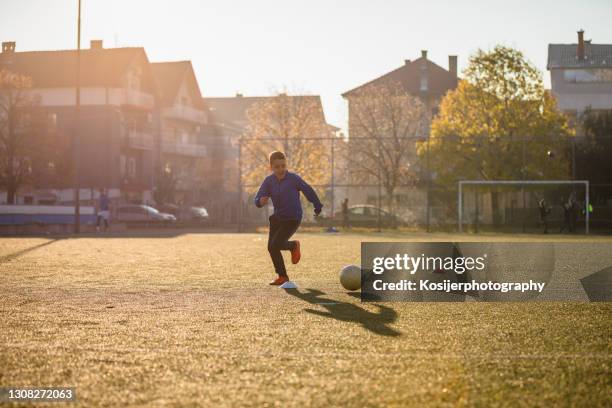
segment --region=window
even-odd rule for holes
[[[128,159],[127,164],[127,173],[128,177],[133,178],[136,176],[136,162],[135,158],[132,158],[132,157]]]
[[[356,215],[364,215],[364,212],[365,208],[363,207],[355,207],[350,209],[350,213]]]
[[[427,76],[423,75],[422,75],[420,79],[420,91],[424,91],[423,92],[428,90],[428,80]]]
[[[55,113],[49,113],[47,117],[47,127],[49,132],[53,133],[57,131],[57,114]]]
[[[612,83],[612,69],[568,69],[563,71],[563,77],[565,82],[572,83]]]
[[[141,69],[138,67],[134,67],[128,72],[127,76],[128,84],[128,88],[131,89],[136,90],[140,90],[141,86],[141,78],[140,80],[141,73]]]

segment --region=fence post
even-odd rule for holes
[[[237,196],[238,196],[237,219],[237,228],[238,232],[242,232],[242,164],[241,160],[242,160],[241,156],[242,140],[242,136],[240,136],[238,140],[238,191]]]
[[[430,171],[430,135],[427,136],[426,155],[426,190],[427,188],[426,197],[426,232],[431,232],[430,227],[430,180],[431,176]]]
[[[526,234],[526,227],[527,213],[526,206],[525,187],[522,183],[521,185],[522,205],[523,209],[522,220],[522,232]],[[522,156],[521,175],[521,179],[523,182],[526,178],[526,170],[525,165],[526,167],[525,152],[525,135],[522,135],[521,139],[522,141]]]
[[[331,219],[334,220],[335,206],[335,184],[334,163],[335,154],[334,149],[334,138],[332,138],[331,141]]]
[[[381,196],[381,182],[382,174],[381,170],[382,162],[381,163],[382,158],[382,154],[380,145],[380,141],[378,141],[378,153],[379,157],[378,174],[378,203],[377,218],[378,232],[382,232],[381,217],[381,211],[382,207]]]
[[[458,232],[460,233],[464,232],[462,230],[462,188],[463,184],[460,180],[459,182],[458,189]]]
[[[475,233],[478,233],[479,231],[479,209],[478,196],[478,192],[477,188],[474,188],[475,211],[475,225],[474,223],[475,229]]]

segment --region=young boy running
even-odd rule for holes
[[[299,240],[289,241],[290,237],[295,233],[301,223],[302,213],[299,192],[301,191],[314,206],[315,217],[319,215],[323,206],[314,190],[299,175],[287,171],[286,157],[281,151],[273,151],[269,156],[271,174],[265,178],[254,199],[255,205],[260,208],[266,205],[271,197],[275,212],[269,218],[270,226],[268,242],[268,249],[276,272],[279,276],[269,285],[281,285],[289,280],[281,251],[286,250],[290,251],[292,263],[297,265],[301,256]]]

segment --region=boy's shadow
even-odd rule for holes
[[[311,304],[319,305],[328,310],[326,312],[310,309],[303,309],[307,312],[318,316],[329,317],[342,321],[358,323],[366,329],[379,335],[388,336],[400,336],[400,332],[390,327],[389,324],[393,323],[397,318],[397,312],[390,308],[382,305],[376,304],[379,309],[378,313],[371,312],[352,303],[344,302],[338,300],[322,297],[325,293],[316,289],[306,289],[306,292],[301,292],[296,289],[286,289],[287,293]]]

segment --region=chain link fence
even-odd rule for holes
[[[588,162],[587,141],[573,137],[536,137],[524,136],[508,138],[486,137],[465,139],[456,137],[414,138],[408,143],[399,144],[392,138],[340,138],[336,137],[304,139],[321,144],[323,153],[316,164],[330,170],[313,180],[307,171],[296,171],[314,187],[325,207],[321,216],[315,219],[310,204],[303,200],[304,224],[325,227],[415,230],[428,231],[458,231],[458,183],[463,180],[516,181],[514,185],[490,185],[470,186],[464,190],[462,208],[464,231],[479,232],[544,232],[544,227],[540,213],[541,200],[549,209],[546,219],[548,231],[585,232],[585,211],[589,210],[591,231],[598,233],[612,232],[612,183],[606,183],[605,175]],[[255,141],[242,137],[238,143],[238,185],[236,220],[239,231],[266,223],[274,208],[257,209],[252,200],[260,183],[268,173],[266,157],[262,157],[255,177],[245,177],[245,168],[253,169],[253,163],[244,163],[244,145]],[[585,207],[586,198],[584,188],[574,184],[560,185],[528,184],[532,181],[561,180],[571,181],[579,179],[590,181],[589,208]],[[287,139],[258,139],[256,143],[266,143],[269,150],[288,150],[288,168],[293,171],[291,147]],[[393,154],[392,148],[404,148],[402,154]],[[565,207],[569,202],[573,205],[569,217]]]

